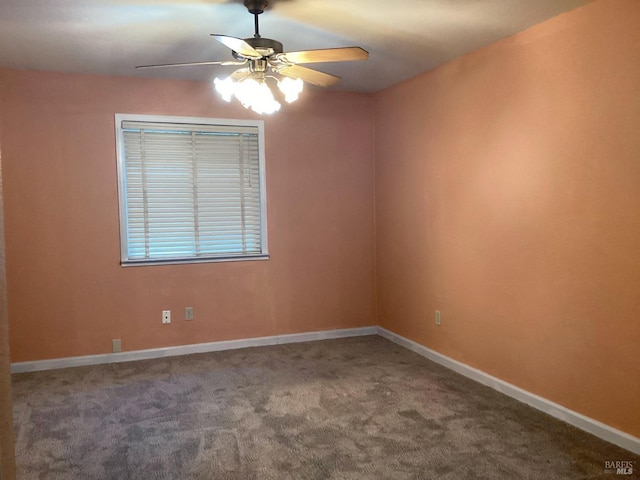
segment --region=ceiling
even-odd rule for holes
[[[206,66],[135,70],[135,65],[215,60],[232,60],[229,50],[208,35],[214,33],[244,38],[253,36],[253,18],[239,0],[0,0],[0,67],[70,72],[201,80],[208,81],[231,72],[234,67]],[[358,45],[370,52],[369,61],[307,65],[344,78],[335,88],[354,91],[370,92],[379,90],[431,69],[456,57],[484,46],[590,1],[590,0],[270,0],[269,8],[260,17],[260,34],[283,42],[285,51]]]

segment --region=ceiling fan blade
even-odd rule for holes
[[[277,70],[279,74],[294,78],[299,78],[306,82],[323,87],[332,86],[339,82],[340,77],[332,75],[308,68],[295,65],[285,66]]]
[[[245,57],[250,58],[258,59],[263,58],[261,54],[245,41],[242,39],[237,38],[223,35],[213,34],[209,34],[215,39],[229,48]]]
[[[229,61],[205,61],[203,62],[196,62],[180,63],[162,64],[148,65],[136,66],[135,69],[146,68],[171,67],[187,66],[210,65],[220,65],[224,66],[235,65],[242,65],[247,62]]]
[[[369,57],[369,53],[365,50],[359,47],[346,47],[342,48],[335,48],[300,51],[282,53],[277,57],[294,64],[305,63],[340,62],[345,61],[365,60]]]

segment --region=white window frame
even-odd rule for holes
[[[131,114],[115,113],[115,124],[118,185],[121,259],[121,266],[138,266],[217,262],[262,260],[269,259],[267,229],[266,178],[264,135],[264,120],[247,120],[200,117]],[[124,141],[122,125],[124,121],[133,121],[149,123],[192,124],[198,125],[243,126],[257,127],[258,133],[259,177],[260,187],[260,228],[261,252],[257,254],[250,254],[236,255],[230,254],[211,256],[186,257],[166,259],[128,259],[128,228]]]

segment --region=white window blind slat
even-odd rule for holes
[[[174,261],[212,258],[265,255],[266,249],[263,162],[260,156],[261,129],[256,125],[234,125],[141,121],[123,119],[117,124],[120,146],[119,171],[121,198],[121,223],[126,235],[122,236],[122,263],[153,261],[168,259]]]

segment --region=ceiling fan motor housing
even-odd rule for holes
[[[268,5],[268,0],[244,0],[244,4],[250,13],[255,15],[260,14],[264,12]]]

